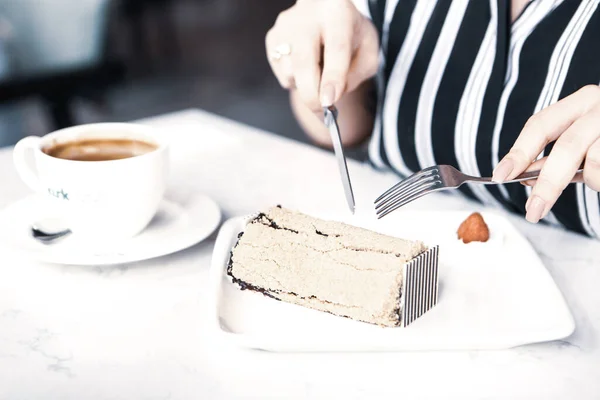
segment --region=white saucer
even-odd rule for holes
[[[194,194],[185,199],[165,199],[155,217],[146,229],[135,237],[117,244],[103,245],[83,241],[73,234],[49,245],[43,244],[32,238],[30,228],[33,223],[45,220],[56,220],[48,211],[42,198],[36,195],[25,198],[12,204],[0,212],[0,246],[20,256],[44,262],[71,265],[104,265],[125,263],[149,259],[177,252],[196,244],[205,239],[215,231],[221,221],[221,213],[217,204],[205,195]]]

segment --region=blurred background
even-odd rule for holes
[[[105,121],[127,121],[189,108],[199,108],[300,141],[307,141],[294,119],[289,106],[287,94],[279,87],[269,68],[264,49],[264,36],[279,12],[293,4],[295,0],[0,0],[0,147],[12,145],[22,137],[29,135],[42,135],[56,129],[76,124]]]

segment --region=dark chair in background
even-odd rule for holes
[[[128,48],[127,55],[129,59],[130,71],[138,75],[146,75],[154,72],[158,60],[167,61],[171,65],[176,64],[180,54],[177,33],[177,28],[172,10],[173,0],[120,0],[119,15],[123,20],[127,31],[127,35],[121,35],[121,39],[125,37],[128,39]]]
[[[254,126],[306,142],[307,138],[297,124],[290,110],[287,93],[281,89],[271,71],[265,55],[264,36],[280,11],[292,5],[295,0],[0,0],[0,147],[13,145],[21,138],[28,135],[43,135],[55,129],[82,123],[110,121],[128,121],[190,108],[200,108]]]
[[[54,129],[66,127],[76,124],[71,108],[73,100],[79,97],[94,99],[100,98],[105,90],[122,79],[124,71],[122,63],[118,59],[114,59],[107,50],[109,20],[117,4],[111,0],[43,1],[34,0],[0,0],[0,13],[4,26],[8,26],[3,45],[4,56],[7,61],[3,74],[0,74],[0,103],[11,102],[30,97],[36,97],[42,100],[47,109]]]

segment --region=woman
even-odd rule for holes
[[[321,121],[322,107],[335,103],[339,109],[340,127],[345,145],[357,145],[371,135],[369,158],[376,167],[391,169],[404,176],[434,164],[452,164],[467,174],[492,177],[500,183],[530,169],[542,169],[540,178],[523,185],[464,186],[463,192],[471,198],[524,214],[528,221],[535,223],[542,219],[591,236],[600,237],[600,55],[597,47],[600,36],[600,0],[298,0],[294,6],[280,14],[266,38],[266,49],[273,71],[283,87],[290,90],[292,108],[302,127],[318,144],[329,145],[328,133]],[[584,172],[578,184],[568,185],[583,164]]]

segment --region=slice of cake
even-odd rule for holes
[[[257,291],[276,299],[354,319],[383,326],[406,326],[436,304],[437,298],[437,247],[429,249],[421,242],[399,239],[342,223],[322,220],[279,207],[274,207],[250,221],[232,251],[227,273],[240,288]]]

